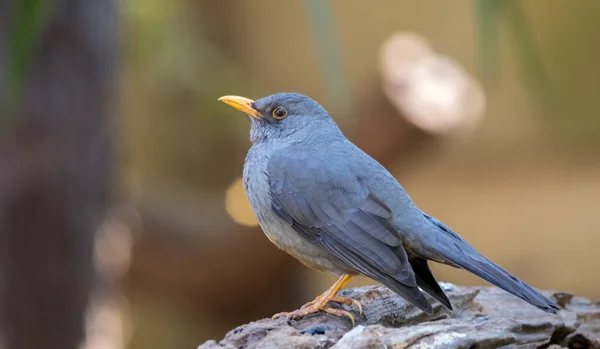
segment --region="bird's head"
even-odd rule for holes
[[[336,125],[322,106],[307,96],[297,93],[278,93],[254,101],[243,97],[235,96],[222,96],[219,100],[247,114],[251,121],[250,140],[255,143],[284,140],[302,140],[317,133],[324,131],[333,136],[340,132]]]

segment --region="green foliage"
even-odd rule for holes
[[[519,0],[476,0],[477,30],[479,42],[479,61],[482,79],[489,83],[495,78],[500,62],[500,52],[499,33],[502,28],[511,47],[520,77],[523,81],[531,98],[538,107],[543,135],[548,142],[562,148],[590,149],[600,145],[600,120],[597,116],[597,96],[600,91],[600,70],[597,63],[600,52],[599,46],[593,44],[600,29],[600,3],[592,0],[573,3],[569,2],[534,1],[526,2]]]
[[[502,0],[476,0],[478,34],[478,46],[480,58],[480,64],[481,76],[488,79],[495,75],[497,66],[497,58],[499,53],[498,34],[498,21],[499,13],[498,9]]]
[[[531,95],[538,101],[542,107],[546,117],[552,117],[556,114],[552,111],[557,110],[552,106],[555,100],[553,94],[551,83],[542,56],[537,47],[532,33],[531,26],[529,25],[521,4],[518,0],[505,0],[502,2],[506,20],[509,21],[507,27],[510,31],[511,38],[514,45],[521,74],[529,88]]]
[[[550,81],[542,57],[534,41],[530,24],[528,22],[522,7],[522,3],[518,0],[477,0],[477,18],[479,37],[480,61],[484,78],[488,78],[496,72],[499,54],[499,43],[498,39],[499,19],[505,20],[511,42],[514,46],[521,75],[527,85],[532,96],[542,106],[545,115],[550,116],[555,109],[551,106],[554,100]]]
[[[11,121],[6,119],[6,115],[12,115],[19,100],[27,78],[27,74],[40,40],[40,37],[48,21],[50,11],[52,7],[52,2],[43,0],[21,0],[15,2],[13,21],[11,25],[8,63],[6,85],[4,90],[6,91],[4,98],[8,111],[0,122],[6,124]]]
[[[314,0],[305,0],[305,5],[309,15],[310,25],[313,31],[313,35],[317,48],[317,52],[320,56],[322,66],[323,78],[328,98],[333,106],[343,114],[349,113],[351,108],[348,85],[343,62],[339,45],[339,39],[335,30],[335,22],[331,10],[331,5],[328,1]]]

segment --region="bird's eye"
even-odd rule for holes
[[[280,106],[278,106],[273,110],[272,114],[274,118],[280,120],[286,117],[288,113],[286,109]]]

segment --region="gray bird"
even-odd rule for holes
[[[452,305],[435,279],[428,265],[430,260],[466,270],[520,298],[546,312],[555,313],[560,310],[557,304],[482,255],[450,228],[418,208],[395,178],[380,164],[347,139],[323,107],[307,96],[295,93],[278,93],[255,101],[237,96],[223,96],[219,100],[249,115],[251,123],[250,138],[252,144],[245,161],[243,175],[245,192],[260,226],[271,242],[309,267],[339,275],[339,279],[325,292],[295,312],[276,314],[299,318],[321,310],[339,316],[348,316],[354,324],[354,318],[349,312],[328,306],[328,301],[361,307],[356,300],[335,295],[353,276],[361,274],[381,283],[426,313],[432,313],[431,304],[421,291],[424,291],[451,311]]]

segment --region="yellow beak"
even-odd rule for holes
[[[250,99],[238,96],[222,96],[218,100],[223,102],[234,108],[243,112],[251,116],[256,119],[260,119],[264,116],[259,111],[255,109],[252,105],[254,101]]]

